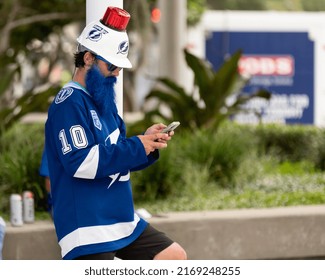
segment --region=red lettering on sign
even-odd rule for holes
[[[240,74],[247,75],[272,76],[293,76],[294,72],[294,60],[292,56],[288,55],[243,55],[239,61],[239,65],[238,69]]]

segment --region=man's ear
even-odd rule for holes
[[[95,59],[94,55],[90,52],[87,51],[84,56],[84,59],[85,67],[90,67],[93,63]]]

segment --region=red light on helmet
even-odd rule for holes
[[[126,11],[120,8],[116,7],[108,7],[106,11],[104,16],[101,21],[106,26],[119,31],[124,31],[126,28],[130,19],[130,14]]]

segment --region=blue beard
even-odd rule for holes
[[[93,98],[95,104],[98,109],[100,114],[103,116],[107,115],[110,112],[117,113],[117,108],[115,98],[115,91],[114,86],[116,82],[117,78],[113,76],[108,77],[104,77],[101,73],[97,65],[95,65],[87,72],[85,81],[86,85],[86,88]]]

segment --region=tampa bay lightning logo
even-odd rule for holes
[[[73,92],[73,89],[71,88],[65,88],[61,89],[59,93],[57,95],[55,99],[55,103],[58,104],[62,102],[68,98]]]
[[[117,54],[121,53],[122,54],[127,54],[129,47],[128,41],[125,41],[121,42],[118,48],[118,50]]]
[[[97,111],[91,110],[90,109],[90,113],[91,113],[94,125],[94,126],[100,130],[102,129],[102,125],[96,112]]]
[[[91,41],[95,41],[95,42],[99,41],[102,37],[102,35],[108,33],[108,32],[101,27],[97,25],[94,25],[91,30],[90,30],[88,34],[87,39],[90,39]]]

